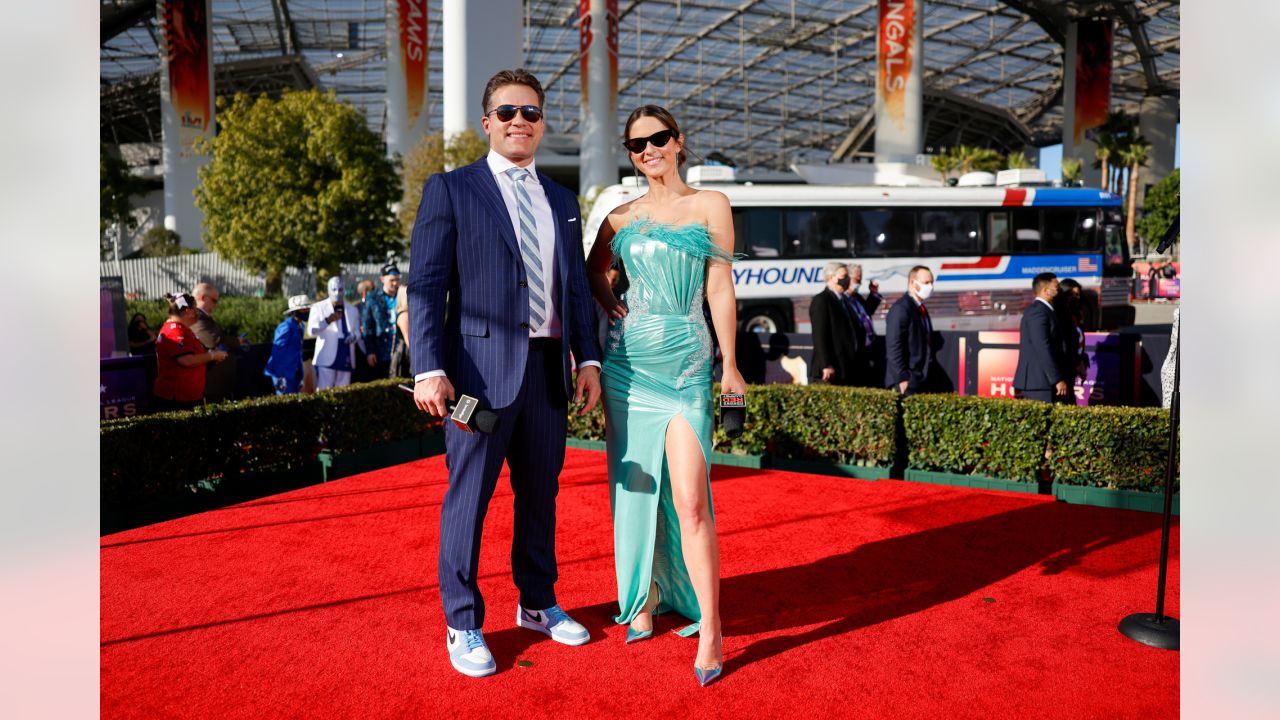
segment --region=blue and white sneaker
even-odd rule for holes
[[[485,642],[481,630],[457,630],[448,626],[447,631],[447,646],[451,663],[456,670],[465,675],[472,677],[482,677],[494,674],[496,670],[496,663]]]
[[[517,626],[542,632],[558,642],[568,645],[575,646],[587,643],[590,638],[586,628],[568,616],[557,604],[548,609],[536,611],[527,610],[517,605]]]

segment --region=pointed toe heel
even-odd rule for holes
[[[695,676],[701,687],[705,687],[715,681],[721,676],[723,669],[723,665],[709,669],[704,669],[694,664],[694,670]]]

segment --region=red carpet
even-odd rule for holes
[[[788,473],[716,467],[713,487],[723,555],[726,676],[708,689],[697,688],[691,669],[696,641],[669,634],[629,647],[609,616],[616,611],[607,487],[602,453],[569,450],[559,498],[559,600],[594,635],[591,644],[573,649],[514,626],[515,591],[509,576],[510,488],[501,482],[486,523],[482,586],[488,603],[487,638],[500,666],[497,676],[476,680],[459,675],[448,665],[435,571],[439,505],[446,485],[440,457],[102,538],[102,717],[264,718],[557,717],[1174,718],[1178,713],[1178,654],[1137,645],[1115,631],[1116,622],[1131,612],[1153,612],[1160,522],[1157,515],[1059,504],[1050,499],[892,481],[870,482]],[[1178,531],[1174,527],[1168,610],[1178,615]],[[659,630],[676,628],[677,618],[659,616]]]

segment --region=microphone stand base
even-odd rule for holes
[[[1132,640],[1154,648],[1178,651],[1180,647],[1180,625],[1178,620],[1167,616],[1160,618],[1156,615],[1151,613],[1136,613],[1128,616],[1120,622],[1118,628],[1121,633]]]

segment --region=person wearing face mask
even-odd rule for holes
[[[327,286],[329,297],[316,303],[310,311],[307,328],[308,332],[316,338],[313,362],[317,377],[317,389],[348,386],[351,382],[352,372],[357,364],[356,347],[361,349],[360,357],[370,368],[377,364],[377,355],[371,352],[366,353],[359,316],[354,312],[348,312],[343,299],[344,287],[341,276],[335,276],[329,279]]]
[[[811,382],[823,382],[838,385],[851,385],[862,377],[857,365],[865,340],[865,331],[858,320],[854,306],[856,302],[847,293],[851,286],[851,278],[848,265],[838,262],[830,262],[824,268],[825,289],[812,298],[809,308],[814,350],[809,372]]]
[[[1061,328],[1052,303],[1059,290],[1059,283],[1054,273],[1044,272],[1033,279],[1033,291],[1036,297],[1023,314],[1020,325],[1019,355],[1014,378],[1014,387],[1025,399],[1047,402],[1070,402],[1070,389],[1061,371],[1065,361]]]
[[[859,292],[863,277],[863,270],[860,264],[849,264],[850,286],[845,293],[851,301],[850,307],[854,314],[855,335],[857,335],[859,350],[855,363],[855,377],[852,385],[868,387],[880,387],[883,372],[883,350],[879,346],[872,319],[873,315],[884,299],[878,292],[879,286],[875,280],[869,281],[867,297],[863,297]]]
[[[887,316],[885,338],[886,352],[885,387],[895,389],[905,396],[930,391],[936,383],[930,372],[933,362],[932,325],[925,303],[933,293],[934,275],[927,266],[914,266],[908,274],[908,293],[892,305]]]

